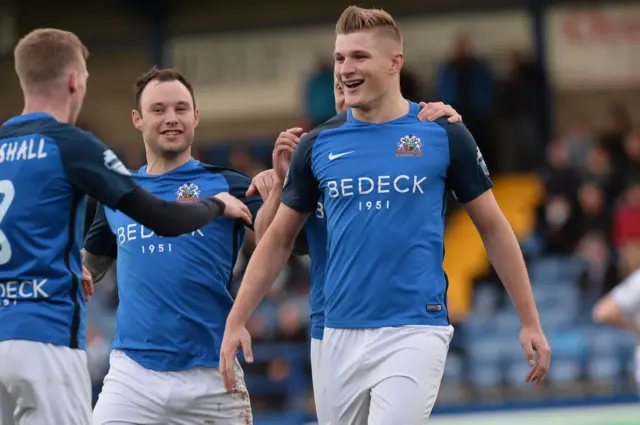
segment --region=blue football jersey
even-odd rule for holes
[[[220,217],[193,233],[176,237],[160,237],[122,213],[99,206],[92,226],[85,242],[85,249],[92,254],[117,257],[117,272],[119,303],[116,315],[116,334],[112,348],[124,351],[128,356],[146,368],[161,371],[186,370],[197,366],[218,367],[220,347],[226,321],[233,302],[228,288],[237,256],[244,240],[245,225],[239,220]],[[188,202],[226,192],[242,200],[249,207],[254,218],[263,201],[258,197],[245,198],[245,193],[252,182],[249,177],[237,171],[205,165],[192,159],[185,164],[167,173],[160,175],[147,175],[145,166],[133,175],[141,186],[161,199]]]
[[[365,123],[354,118],[350,110],[333,118],[304,137],[295,151],[281,197],[284,204],[297,211],[311,213],[316,210],[318,201],[322,196],[327,223],[327,264],[324,285],[325,298],[325,326],[332,328],[368,328],[409,325],[447,325],[447,278],[442,266],[444,254],[444,218],[447,192],[450,188],[461,203],[470,202],[493,187],[486,166],[474,139],[463,124],[452,124],[443,119],[432,122],[420,122],[417,117],[419,105],[410,102],[410,112],[401,118],[382,124]]]
[[[85,193],[114,208],[123,196],[133,191],[137,186],[124,166],[110,150],[92,134],[71,125],[61,123],[45,113],[33,113],[9,119],[0,129],[0,324],[0,341],[13,339],[30,340],[83,349],[85,344],[84,322],[85,306],[81,285],[81,252],[85,215]]]
[[[315,339],[323,339],[324,329],[324,310],[325,306],[324,287],[327,259],[327,253],[326,246],[327,240],[326,217],[322,201],[318,200],[315,212],[310,216],[305,225],[305,229],[311,265],[310,281],[311,285],[310,294],[311,324],[311,337]]]

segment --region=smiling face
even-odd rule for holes
[[[139,104],[140,111],[132,111],[134,126],[142,132],[144,141],[147,147],[155,153],[164,157],[171,157],[176,156],[190,149],[194,139],[195,129],[198,125],[199,113],[195,107],[191,94],[187,87],[178,80],[166,81],[151,80],[146,86],[141,93]]]
[[[388,47],[378,35],[371,31],[363,31],[347,34],[341,34],[336,37],[335,58],[335,72],[339,75],[344,88],[346,105],[350,107],[369,109],[386,94],[393,85],[398,74],[402,63],[402,57]]]

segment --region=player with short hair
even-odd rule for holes
[[[307,242],[307,249],[302,249],[302,242],[298,243],[297,253],[308,253],[311,259],[310,282],[311,335],[310,354],[313,390],[317,417],[319,425],[326,425],[330,423],[327,418],[325,398],[325,373],[322,369],[322,342],[324,331],[324,308],[325,300],[323,290],[326,261],[326,215],[320,198],[315,213],[311,214],[305,225],[303,234]],[[279,207],[281,190],[294,148],[299,144],[303,128],[292,128],[280,133],[276,141],[273,153],[274,172],[271,177],[276,179],[268,185],[263,181],[259,180],[252,184],[248,196],[258,189],[256,184],[262,184],[261,192],[268,194],[260,216],[265,226],[270,225]],[[418,119],[432,121],[448,115],[449,122],[461,122],[462,118],[450,105],[446,105],[441,102],[429,103],[420,102],[423,107],[418,114]],[[337,77],[334,83],[334,94],[336,113],[340,113],[346,110],[343,87]]]
[[[232,270],[246,235],[253,232],[239,220],[217,219],[190,234],[175,238],[162,238],[119,212],[100,204],[86,240],[84,264],[96,280],[101,279],[113,263],[117,262],[119,304],[116,315],[116,333],[110,360],[110,368],[93,414],[93,425],[113,424],[212,423],[223,425],[243,425],[252,421],[250,403],[239,362],[235,366],[236,386],[232,392],[226,392],[218,367],[219,350],[226,318],[233,302],[228,286],[232,278]],[[261,217],[256,213],[263,203],[259,196],[244,197],[252,181],[240,171],[203,164],[191,157],[191,151],[199,116],[192,86],[177,70],[152,68],[135,82],[135,108],[132,112],[133,125],[142,133],[148,163],[132,174],[140,185],[161,198],[187,203],[226,191],[240,199],[256,218],[255,225],[259,232]]]
[[[116,155],[92,134],[74,126],[86,92],[88,72],[86,66],[87,50],[75,34],[55,29],[39,29],[28,34],[18,42],[14,52],[16,69],[24,95],[25,106],[22,115],[9,119],[0,128],[0,323],[0,422],[4,424],[31,425],[86,425],[90,423],[91,391],[85,351],[85,301],[82,296],[81,241],[85,216],[85,193],[165,236],[174,236],[193,231],[222,214],[250,220],[248,208],[227,194],[217,199],[208,198],[189,206],[161,200],[139,187]]]
[[[336,27],[335,63],[345,91],[347,110],[304,136],[294,153],[281,197],[282,204],[249,262],[240,290],[227,321],[221,353],[221,365],[227,386],[233,385],[232,366],[238,349],[251,353],[251,341],[245,323],[289,257],[294,239],[322,197],[327,219],[327,261],[325,285],[325,325],[322,362],[327,375],[326,400],[331,424],[422,424],[430,414],[437,395],[453,330],[447,315],[447,279],[443,268],[445,195],[450,188],[469,213],[483,239],[490,258],[511,297],[523,324],[520,339],[532,369],[525,379],[540,384],[549,370],[550,350],[540,324],[523,258],[513,231],[498,206],[491,191],[492,183],[477,145],[463,124],[452,124],[442,120],[421,123],[416,117],[420,106],[404,99],[399,89],[399,73],[403,65],[402,38],[390,14],[380,10],[369,10],[351,6],[345,10]]]

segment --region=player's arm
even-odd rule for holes
[[[264,172],[255,177],[251,185],[256,187],[261,193],[266,192],[269,196],[263,196],[265,203],[261,210],[260,217],[256,219],[255,223],[256,235],[256,242],[260,240],[272,222],[280,205],[280,198],[283,185],[287,175],[293,153],[300,142],[301,137],[304,137],[303,128],[292,128],[281,132],[275,142],[272,155],[273,169]],[[297,255],[304,255],[308,254],[308,244],[304,227],[299,234],[294,245],[293,252]]]
[[[250,346],[250,337],[245,327],[246,322],[259,303],[263,299],[272,283],[284,267],[291,254],[296,237],[311,212],[315,210],[319,196],[318,185],[311,168],[311,149],[316,138],[310,138],[301,142],[293,157],[290,167],[289,176],[281,195],[281,202],[273,221],[266,231],[249,262],[236,299],[227,320],[221,351],[220,369],[227,389],[232,390],[234,383],[234,361],[239,347],[242,346],[246,361],[253,361]]]
[[[56,138],[67,178],[74,187],[87,194],[108,207],[119,210],[133,219],[161,236],[176,236],[194,231],[225,213],[226,203],[232,203],[233,199],[226,198],[225,202],[215,198],[208,198],[195,203],[181,203],[164,201],[160,199],[138,186],[119,159],[100,141],[88,132],[78,130],[72,134],[64,134]]]
[[[541,328],[539,315],[533,296],[527,271],[518,241],[509,223],[499,207],[491,190],[493,185],[483,158],[472,136],[463,124],[441,124],[446,130],[449,137],[450,163],[447,176],[449,185],[456,197],[464,206],[480,235],[490,260],[513,302],[522,323],[521,341],[531,366],[537,365],[526,379],[541,384],[549,368],[550,350]],[[540,358],[539,362],[535,363],[534,350],[538,351]]]
[[[116,237],[109,227],[106,217],[103,204],[97,204],[94,220],[85,239],[83,254],[83,264],[91,274],[96,283],[100,281],[112,266],[116,259],[117,255],[117,246]]]
[[[315,210],[319,196],[318,184],[311,168],[311,150],[316,137],[312,137],[302,141],[293,156],[286,181],[280,197],[280,203],[274,218],[262,237],[248,265],[237,297],[228,320],[229,325],[244,325],[255,308],[266,294],[270,286],[284,267],[293,249],[296,238],[311,212]],[[269,198],[274,198],[273,193]]]
[[[633,319],[640,311],[640,272],[635,272],[628,277],[618,285],[609,293],[602,298],[595,306],[592,313],[594,321],[597,323],[607,324],[621,328],[631,330],[640,333],[640,324]]]

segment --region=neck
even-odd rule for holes
[[[371,123],[383,123],[395,120],[409,113],[410,109],[409,101],[405,100],[400,91],[394,92],[394,93],[380,97],[369,109],[352,108],[352,115],[358,120]]]
[[[33,98],[25,98],[25,106],[22,112],[22,115],[39,112],[48,114],[54,117],[58,122],[73,124],[71,121],[70,116],[69,106],[53,99]]]
[[[191,149],[189,149],[174,156],[168,156],[158,155],[147,150],[146,154],[147,164],[146,173],[153,175],[160,175],[171,171],[187,163],[191,158]]]

